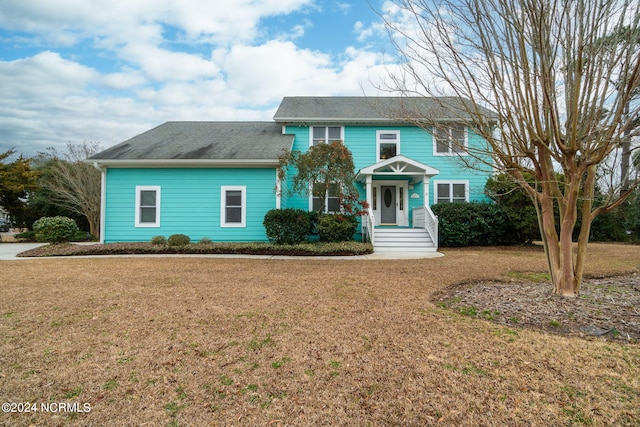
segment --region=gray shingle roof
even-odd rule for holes
[[[293,135],[283,135],[281,126],[273,122],[168,122],[92,156],[89,160],[143,161],[148,160],[191,160],[250,161],[276,161],[283,150],[289,150],[293,142]]]
[[[441,97],[437,98],[423,97],[285,97],[279,107],[274,117],[275,121],[281,123],[310,122],[383,122],[426,119],[439,121],[454,120],[471,120],[466,110],[473,105],[470,101],[455,97]],[[479,111],[490,117],[494,114],[489,110],[479,107]]]

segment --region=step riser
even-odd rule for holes
[[[376,229],[374,233],[374,249],[378,251],[395,251],[418,252],[435,252],[436,248],[428,232],[422,229]]]

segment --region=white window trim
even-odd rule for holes
[[[246,228],[246,212],[247,208],[246,199],[246,186],[221,186],[221,201],[220,226],[223,228]],[[226,191],[241,191],[241,208],[242,206],[241,215],[241,222],[237,223],[235,222],[231,223],[227,222],[226,217]]]
[[[382,159],[380,157],[380,144],[383,142],[389,142],[387,141],[382,141],[380,138],[380,134],[397,134],[396,143],[396,155],[400,155],[401,151],[400,150],[400,130],[376,130],[376,158],[379,163]]]
[[[343,210],[341,205],[339,211],[328,211],[329,201],[330,197],[329,196],[329,190],[328,188],[325,192],[324,203],[324,209],[322,213],[330,213],[328,214],[337,213],[343,213]],[[313,194],[313,185],[311,184],[309,188],[309,206],[308,211],[311,212],[315,212],[315,210],[313,204],[314,195]]]
[[[135,228],[156,228],[160,227],[160,219],[161,197],[161,186],[136,186],[135,189],[136,192],[135,197]],[[141,199],[141,191],[156,191],[156,221],[152,223],[142,222],[140,217]]]
[[[460,153],[461,152],[454,152],[452,149],[452,145],[448,143],[449,151],[445,153],[437,152],[437,144],[436,133],[435,129],[432,130],[433,152],[433,156],[468,156],[468,127],[464,126],[464,151]],[[446,126],[449,131],[449,137],[450,135],[450,129],[454,126],[458,126],[454,124],[455,125],[448,125]]]
[[[309,147],[313,146],[313,140],[314,142],[313,133],[313,129],[316,128],[325,128],[325,138],[324,143],[328,143],[331,142],[328,138],[328,128],[331,127],[339,127],[340,129],[340,140],[344,142],[344,126],[332,125],[324,125],[322,126],[309,126]]]
[[[450,190],[450,197],[449,202],[452,202],[452,197],[453,193],[452,184],[465,184],[465,202],[469,202],[469,180],[433,180],[434,190],[434,197],[433,201],[435,205],[438,203],[438,184],[449,184]]]

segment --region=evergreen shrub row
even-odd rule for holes
[[[439,224],[439,247],[486,246],[507,245],[525,243],[518,240],[518,234],[515,230],[513,224],[498,205],[491,203],[442,203],[431,206],[433,212],[438,216]]]

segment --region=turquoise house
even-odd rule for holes
[[[95,155],[89,159],[102,172],[101,238],[103,242],[149,241],[154,235],[188,234],[194,242],[206,237],[214,241],[267,241],[262,219],[269,209],[294,208],[313,210],[322,204],[329,213],[340,209],[333,189],[329,187],[324,203],[308,194],[290,194],[288,180],[280,181],[277,173],[278,157],[285,150],[307,150],[311,145],[340,140],[352,151],[357,173],[356,184],[362,200],[368,201],[369,210],[362,220],[361,237],[373,242],[375,250],[437,251],[437,219],[429,207],[437,202],[486,201],[483,191],[485,182],[492,171],[466,167],[462,161],[471,147],[483,148],[486,142],[467,127],[468,117],[450,112],[461,111],[462,100],[451,98],[285,97],[271,122],[168,122]],[[419,126],[413,123],[421,117],[429,117],[430,122],[439,123],[437,127]]]

